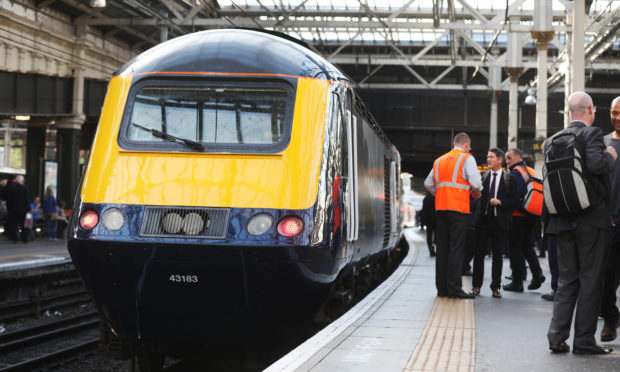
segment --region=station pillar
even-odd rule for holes
[[[555,36],[555,31],[531,31],[532,38],[536,40],[538,53],[537,60],[537,86],[538,88],[536,106],[536,113],[535,140],[543,142],[547,137],[547,101],[548,97],[547,90],[547,70],[548,72],[547,59],[548,44]],[[535,169],[538,175],[542,175],[542,169],[544,162],[544,155],[540,152],[535,154]]]
[[[570,67],[571,73],[571,87],[570,92],[573,93],[577,91],[584,91],[585,85],[585,23],[586,19],[585,6],[585,0],[574,0],[573,4],[572,21],[572,31]]]
[[[38,195],[43,200],[44,188],[44,163],[46,147],[46,131],[49,120],[35,120],[31,119],[27,128],[26,172],[25,183],[30,191],[31,199]]]
[[[506,67],[504,70],[510,78],[509,99],[509,113],[508,136],[508,140],[507,149],[517,147],[518,129],[518,111],[519,113],[518,104],[518,83],[520,75],[524,72],[524,67]]]
[[[499,88],[501,84],[501,69],[498,65],[494,65],[489,68],[489,89],[487,93],[490,97],[490,104],[491,102],[490,113],[489,148],[493,148],[497,147],[498,125],[498,97],[501,92]]]
[[[519,78],[524,71],[522,60],[522,43],[519,33],[512,31],[508,31],[507,56],[507,66],[503,69],[510,78],[509,95],[509,102],[507,148],[508,149],[517,147],[518,131],[518,123],[519,109],[518,98],[519,94],[518,87]],[[515,16],[510,16],[510,23],[516,25],[520,23],[520,19]]]
[[[56,122],[57,130],[56,140],[57,152],[56,157],[58,164],[58,181],[57,200],[65,200],[67,209],[72,208],[75,195],[78,188],[79,178],[79,156],[81,129],[82,125],[85,121],[85,115],[77,115],[74,117],[60,120]]]

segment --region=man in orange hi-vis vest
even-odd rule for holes
[[[537,223],[537,218],[527,214],[517,208],[513,213],[512,228],[510,235],[509,253],[512,272],[512,282],[503,286],[504,291],[523,292],[523,281],[526,276],[526,271],[525,260],[528,263],[533,277],[528,288],[530,290],[538,289],[545,280],[538,258],[533,247],[533,232],[535,223]],[[536,176],[535,170],[525,164],[521,151],[517,148],[512,148],[507,151],[506,156],[506,162],[511,172],[511,176],[515,179],[517,197],[522,198],[525,193],[527,179],[531,176]]]
[[[467,228],[470,210],[470,193],[479,199],[482,188],[481,178],[475,159],[469,152],[471,148],[471,139],[466,133],[461,132],[456,135],[453,142],[454,148],[449,152],[436,159],[432,168],[424,183],[425,187],[435,196],[436,222],[436,286],[439,297],[472,299],[476,296],[462,291],[462,281],[461,277]]]

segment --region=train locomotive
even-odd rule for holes
[[[71,256],[101,316],[102,342],[111,357],[128,358],[131,349],[146,366],[160,363],[164,354],[172,356],[214,345],[273,339],[277,331],[308,319],[331,319],[338,316],[338,304],[351,300],[351,289],[396,261],[407,251],[402,239],[400,156],[354,91],[348,78],[330,63],[297,41],[270,32],[242,29],[222,29],[194,33],[165,42],[137,56],[115,73],[109,84],[91,153],[77,194],[66,240]]]

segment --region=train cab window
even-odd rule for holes
[[[276,151],[286,143],[290,134],[293,95],[292,89],[284,84],[271,83],[258,86],[238,84],[232,85],[185,84],[178,86],[168,84],[157,84],[150,82],[137,87],[130,99],[124,122],[119,141],[122,147],[130,149],[145,148],[168,150],[184,149],[210,151],[247,151],[251,152]]]

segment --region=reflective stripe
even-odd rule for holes
[[[527,182],[528,181],[530,177],[529,175],[529,171],[527,171],[527,169],[520,165],[515,167],[520,173],[525,182]]]
[[[457,161],[453,171],[452,180],[453,183],[456,183],[459,170],[463,171],[460,168],[461,162],[464,160],[462,159],[468,155],[468,154],[463,152],[457,159]]]
[[[439,185],[438,171],[439,163],[440,159],[437,159],[434,163],[434,168],[433,173],[434,171],[434,176],[435,184],[438,185]]]
[[[452,176],[452,182],[444,182],[438,183],[438,168],[439,158],[435,163],[434,172],[435,182],[437,188],[442,187],[451,187],[459,189],[471,190],[471,186],[457,183],[458,174],[460,170],[462,173],[461,164],[464,161],[462,160],[470,154],[462,152],[459,156],[456,161]]]
[[[443,182],[439,184],[438,183],[437,188],[442,187],[451,187],[461,189],[471,190],[471,186],[469,185],[465,185],[454,182]]]

